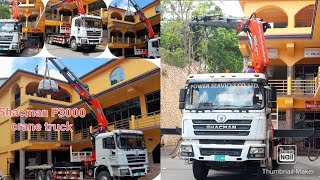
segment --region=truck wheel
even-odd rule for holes
[[[51,170],[48,170],[46,173],[46,180],[52,180],[52,174],[53,174]]]
[[[45,180],[45,174],[44,170],[39,170],[36,176],[36,179],[39,180]]]
[[[76,39],[72,39],[71,42],[71,47],[72,51],[77,51],[79,49],[77,43],[76,44]]]
[[[105,171],[103,171],[99,173],[97,180],[112,180],[111,176],[110,176],[109,172]]]
[[[207,179],[208,171],[209,173],[209,168],[207,167],[206,166],[205,162],[196,160],[194,160],[193,163],[193,174],[195,179],[199,180],[203,180]]]
[[[93,46],[89,46],[89,50],[92,51],[94,51],[96,47],[96,45],[91,45]]]

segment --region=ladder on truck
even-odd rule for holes
[[[274,129],[278,129],[279,125],[278,123],[278,119],[279,115],[278,116],[279,111],[278,104],[276,109],[272,109],[272,111],[270,115],[271,115],[271,122],[273,126]]]

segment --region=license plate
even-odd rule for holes
[[[225,161],[225,155],[214,155],[214,161],[218,161],[223,162]]]
[[[144,174],[140,172],[139,172],[135,174],[137,175],[135,176],[142,176]]]

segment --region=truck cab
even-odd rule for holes
[[[222,170],[234,170],[270,168],[272,163],[271,155],[270,138],[270,118],[271,108],[275,107],[274,102],[276,99],[275,91],[267,85],[267,78],[265,74],[255,73],[219,73],[215,74],[195,74],[189,76],[185,88],[180,91],[180,100],[179,108],[183,110],[182,129],[182,137],[184,140],[181,144],[181,154],[183,158],[193,162],[193,171],[195,179],[206,179],[209,169]]]
[[[18,20],[14,19],[0,19],[0,52],[3,53],[20,54],[20,52],[23,48],[23,45],[20,38],[20,35],[22,31],[22,28]]]
[[[131,130],[113,130],[113,131],[100,134],[96,136],[95,141],[96,156],[95,171],[95,178],[99,179],[103,179],[103,177],[108,177],[108,175],[111,177],[127,177],[138,178],[146,175],[149,171],[148,160],[148,156],[145,145],[143,133],[141,131]]]
[[[70,36],[70,45],[71,49],[76,51],[77,50],[82,47],[89,47],[90,50],[94,50],[98,44],[99,45],[101,43],[102,35],[103,37],[102,21],[101,17],[97,16],[87,15],[82,15],[75,17],[72,19]]]

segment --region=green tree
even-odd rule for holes
[[[9,9],[9,6],[6,4],[0,4],[0,19],[9,19],[11,16]]]

